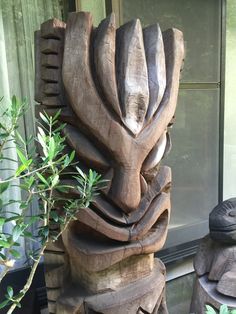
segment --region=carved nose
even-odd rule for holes
[[[123,168],[119,167],[121,168],[114,169],[114,175],[112,181],[111,187],[109,193],[109,195],[112,199],[124,212],[128,213],[132,212],[137,209],[140,202],[141,196],[140,176],[140,172],[136,170]]]

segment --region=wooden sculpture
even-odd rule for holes
[[[170,195],[171,171],[169,167],[160,165],[161,160],[168,152],[171,146],[168,128],[172,125],[177,100],[180,72],[184,53],[182,33],[175,29],[170,29],[162,33],[157,23],[143,30],[139,20],[134,20],[116,29],[114,13],[103,20],[97,28],[93,27],[91,14],[81,12],[70,14],[67,24],[54,19],[44,23],[36,34],[36,101],[40,103],[39,110],[45,110],[51,115],[61,107],[61,120],[68,123],[64,130],[69,148],[75,150],[81,166],[85,170],[91,167],[101,173],[109,182],[108,187],[97,196],[89,207],[79,211],[77,218],[63,235],[60,242],[48,247],[46,258],[46,278],[50,313],[102,313],[106,314],[159,313],[167,313],[165,301],[165,268],[161,261],[154,258],[154,252],[161,249],[166,238],[170,212]]]
[[[191,307],[191,313],[201,314],[204,313],[205,304],[209,304],[218,309],[219,309],[221,304],[226,304],[230,307],[236,308],[236,198],[224,201],[215,207],[210,214],[209,221],[210,234],[203,239],[198,249],[198,251],[194,261],[194,266],[197,276],[195,284]]]

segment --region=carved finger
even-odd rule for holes
[[[146,117],[147,121],[151,118],[156,111],[163,97],[166,85],[166,77],[165,56],[162,35],[159,25],[155,24],[145,28],[143,32],[144,38],[145,51],[146,55],[148,72],[149,94],[149,104],[147,113]]]
[[[94,43],[94,61],[96,69],[96,74],[103,93],[105,97],[109,104],[118,115],[121,119],[121,111],[119,102],[116,82],[115,59],[116,37],[115,15],[113,12],[111,15],[101,22],[96,31],[96,35]]]
[[[143,41],[143,36],[140,21],[137,19],[124,25],[117,30],[117,79],[119,94],[122,110],[124,124],[130,129],[133,134],[137,135],[142,129],[149,102],[149,97],[148,78],[146,60]]]

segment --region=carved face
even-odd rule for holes
[[[236,198],[233,198],[226,200],[223,202],[218,204],[212,211],[209,216],[209,223],[210,235],[212,239],[217,241],[218,242],[233,244],[236,244]]]
[[[131,21],[116,30],[115,19],[113,14],[100,23],[97,29],[93,28],[91,14],[82,12],[71,14],[67,23],[65,33],[63,31],[66,26],[56,20],[43,24],[38,39],[41,50],[38,55],[41,60],[41,64],[36,73],[40,72],[40,95],[37,100],[47,106],[59,106],[58,99],[61,101],[62,111],[61,119],[69,123],[64,131],[69,145],[75,150],[86,167],[91,167],[97,170],[110,180],[108,188],[95,200],[90,208],[80,211],[78,217],[79,221],[109,238],[120,241],[143,241],[148,234],[154,238],[147,243],[150,253],[164,244],[169,215],[170,205],[168,188],[171,180],[170,168],[160,166],[160,162],[170,147],[170,139],[166,129],[171,125],[175,110],[177,100],[179,76],[184,53],[182,33],[174,28],[162,33],[158,24],[142,29],[139,20]],[[52,88],[52,84],[57,84],[58,91],[52,92]],[[51,99],[57,95],[54,104]],[[52,66],[52,61],[59,66]],[[156,232],[151,232],[153,227]]]

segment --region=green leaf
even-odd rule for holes
[[[55,189],[60,192],[64,193],[68,192],[68,189],[71,188],[72,188],[72,186],[64,185],[58,185],[58,187],[57,185]]]
[[[42,147],[43,149],[47,146],[44,145],[46,145],[44,139],[41,135],[41,134],[38,133],[37,136],[38,141]]]
[[[30,188],[34,182],[35,180],[33,176],[31,176],[28,181],[27,184],[28,182],[28,188]]]
[[[0,247],[5,248],[10,248],[11,247],[11,243],[8,241],[0,240]]]
[[[27,166],[25,164],[21,164],[16,171],[15,174],[16,177],[20,175],[23,171],[27,169]]]
[[[25,142],[21,135],[18,131],[15,131],[17,139],[24,145],[25,145]]]
[[[23,210],[27,208],[28,208],[29,205],[28,202],[26,202],[22,201],[20,205],[20,209],[24,209]]]
[[[65,156],[63,167],[66,168],[69,164],[69,156]]]
[[[48,226],[43,226],[45,227],[41,227],[39,232],[40,236],[44,237],[42,238],[47,238],[49,234],[49,230]]]
[[[4,130],[5,131],[7,131],[7,129],[1,122],[0,124],[0,128]]]
[[[222,304],[224,305],[221,305],[220,310],[220,314],[229,314],[229,312],[228,308],[226,304]]]
[[[220,308],[220,314],[229,314],[228,306],[226,304],[222,304]]]
[[[16,259],[19,259],[21,256],[19,252],[16,250],[12,249],[9,251],[12,256]]]
[[[33,234],[32,233],[28,231],[24,231],[23,233],[24,237],[31,238],[33,238]]]
[[[7,289],[7,293],[10,299],[13,297],[14,292],[12,287],[10,286],[8,286]]]
[[[43,139],[46,135],[43,129],[39,126],[38,127],[38,131],[42,137]]]
[[[0,309],[4,308],[5,307],[9,304],[9,300],[6,300],[1,303],[0,304]]]
[[[12,247],[13,246],[20,247],[21,246],[20,243],[17,242],[13,243]]]
[[[69,158],[69,163],[70,163],[74,160],[75,156],[75,151],[72,151]]]
[[[0,257],[4,262],[7,258],[6,255],[5,255],[1,253],[0,252]]]
[[[0,217],[0,228],[3,226],[6,220],[6,218],[4,217]]]
[[[3,182],[1,183],[0,181],[0,194],[1,194],[6,191],[9,187],[10,186],[10,182]]]
[[[210,306],[208,305],[206,305],[206,309],[207,309],[205,314],[216,314],[215,310]]]
[[[12,216],[8,218],[6,218],[6,222],[14,221],[18,221],[18,220],[22,219],[22,217],[18,215],[13,215],[15,216]]]
[[[59,219],[57,212],[55,211],[51,211],[50,214],[50,218],[54,220],[56,222],[58,222],[58,217]]]
[[[86,174],[78,167],[76,167],[76,169],[79,174],[82,178],[86,180],[87,178]]]
[[[44,121],[47,125],[48,123],[48,121],[45,115],[41,112],[40,111],[39,115],[43,122]]]
[[[41,181],[42,182],[48,187],[49,187],[49,185],[45,178],[38,172],[36,172],[36,174]]]
[[[55,175],[52,180],[51,185],[52,187],[56,186],[59,181],[59,175]]]
[[[22,230],[23,231],[21,226],[18,225],[14,226],[14,227],[12,231],[12,238],[13,242],[16,242],[22,234]]]
[[[21,308],[21,304],[18,302],[14,302],[18,308]]]
[[[30,225],[34,223],[40,219],[40,217],[38,216],[31,216],[29,220],[29,223]]]
[[[56,121],[60,114],[61,114],[61,110],[59,110],[56,112],[57,113],[53,115],[53,121]]]
[[[27,159],[19,148],[16,148],[17,154],[19,158],[23,165],[24,164],[27,168],[28,166],[28,160]]]

